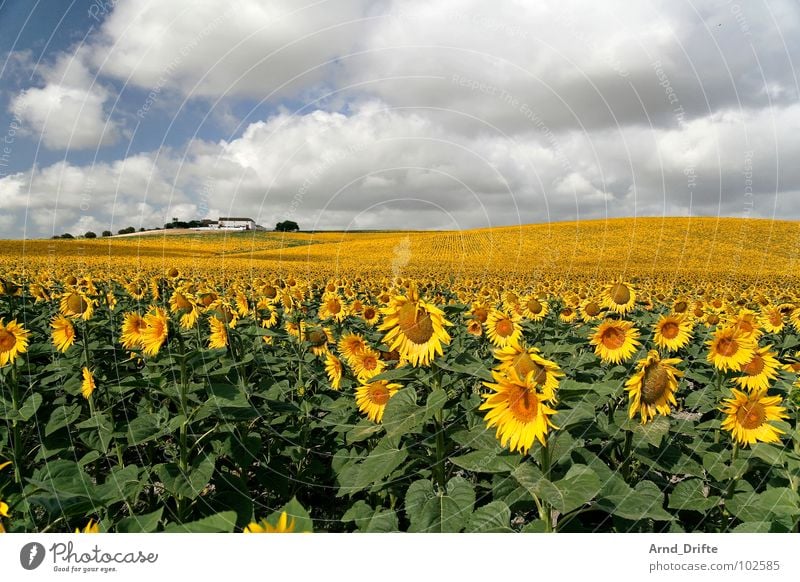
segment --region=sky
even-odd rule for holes
[[[631,216],[721,216],[779,219],[800,219],[800,84],[800,5],[795,0],[686,2],[681,0],[629,2],[430,0],[227,0],[0,0],[0,238],[41,238],[63,233],[157,227],[171,221],[245,215],[270,228],[280,220],[295,220],[302,229],[457,229]]]

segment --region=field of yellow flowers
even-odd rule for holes
[[[350,531],[379,532],[797,531],[800,514],[800,396],[796,374],[800,371],[800,223],[710,218],[644,218],[497,228],[462,232],[229,233],[78,240],[0,241],[0,532],[219,532]]]

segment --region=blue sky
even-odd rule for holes
[[[309,1],[93,0],[23,2],[12,0],[0,4],[0,234],[12,238],[159,225],[175,216],[186,219],[248,214],[264,225],[291,218],[307,228],[463,228],[622,216],[698,215],[800,219],[800,147],[794,130],[800,123],[796,69],[800,58],[800,9],[795,1],[705,3],[650,1],[631,5],[620,0],[594,4],[569,0],[535,3],[509,1],[491,6],[477,0],[321,0]]]

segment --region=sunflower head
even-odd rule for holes
[[[630,402],[629,417],[633,418],[639,412],[643,425],[654,418],[656,414],[669,415],[671,411],[670,405],[678,405],[674,395],[678,386],[677,377],[683,374],[674,367],[682,361],[676,358],[668,359],[661,359],[657,350],[650,350],[645,358],[639,361],[635,373],[625,384],[628,392]]]
[[[58,315],[51,321],[52,335],[52,341],[57,350],[64,353],[73,345],[76,337],[75,330],[71,321],[62,315]]]
[[[633,355],[640,344],[638,340],[639,334],[638,330],[634,328],[632,322],[617,320],[607,319],[595,328],[589,343],[595,346],[595,352],[604,362],[619,363],[627,360]]]
[[[654,326],[654,341],[659,348],[669,351],[676,351],[686,346],[691,339],[692,327],[690,320],[685,315],[675,314],[661,316]]]
[[[376,423],[381,423],[386,405],[391,397],[402,387],[398,384],[390,383],[385,380],[380,380],[360,386],[356,391],[356,403],[360,411],[365,414],[372,421]]]
[[[14,320],[5,325],[0,317],[0,367],[13,363],[20,354],[27,351],[29,332]]]
[[[381,309],[385,319],[379,329],[387,332],[382,341],[390,346],[390,350],[398,350],[403,358],[410,362],[413,366],[428,366],[436,355],[443,355],[443,345],[449,344],[451,338],[444,327],[453,325],[445,319],[444,314],[439,308],[420,299],[416,286],[412,286],[407,297],[399,296],[395,297],[386,308]]]
[[[96,387],[93,372],[86,367],[83,367],[82,372],[82,376],[83,378],[81,388],[81,392],[84,398],[88,400],[90,398]]]
[[[783,431],[768,423],[789,418],[786,408],[781,405],[781,398],[777,396],[767,396],[766,390],[759,388],[747,393],[732,389],[732,397],[723,401],[722,411],[725,416],[720,426],[731,432],[732,438],[738,443],[745,446],[758,442],[773,443],[780,443],[780,436]]]
[[[601,299],[603,307],[620,314],[623,315],[633,310],[636,299],[636,292],[631,284],[620,279],[613,283],[606,285],[603,290]]]
[[[707,360],[720,370],[724,372],[729,370],[740,371],[743,366],[752,359],[756,349],[756,345],[751,335],[743,335],[740,327],[721,327],[716,330],[712,339],[707,342],[709,349]]]

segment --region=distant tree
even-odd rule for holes
[[[104,237],[108,237],[112,236],[112,232],[109,230],[105,230],[102,232],[102,236]]]
[[[136,232],[135,228],[131,226],[118,230],[118,234],[130,234]]]
[[[95,233],[91,231],[87,231],[84,235],[85,238],[88,239],[93,239],[97,237],[96,233]]]
[[[287,221],[283,221],[276,224],[275,230],[278,232],[295,232],[299,231],[299,227],[297,223],[293,221]]]
[[[144,232],[147,230],[143,227],[140,227],[139,230],[139,232]]]
[[[68,233],[65,233],[61,235],[62,240],[63,239],[74,239],[74,237],[72,234]]]

